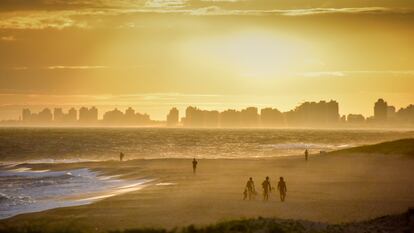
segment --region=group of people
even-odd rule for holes
[[[250,200],[254,199],[257,194],[255,187],[254,182],[252,177],[250,177],[246,184],[246,186],[244,192],[243,191],[244,196],[243,200],[247,200],[246,199]],[[270,193],[275,189],[271,187],[270,178],[269,179],[268,175],[262,183],[263,193],[263,200],[268,202]],[[287,187],[283,177],[280,177],[277,187],[277,189],[279,192],[281,201],[284,202],[286,197]],[[197,169],[198,161],[194,158],[192,162],[193,173],[195,174]],[[125,156],[124,153],[121,152],[119,156],[120,157],[120,161],[123,161]],[[307,161],[308,158],[308,151],[306,150],[305,153],[305,157]]]
[[[254,182],[252,177],[250,177],[246,184],[246,186],[244,192],[243,191],[244,196],[243,200],[247,200],[246,199],[250,200],[254,199],[257,194],[255,187]],[[273,189],[271,185],[270,178],[269,179],[268,175],[262,183],[263,193],[263,198],[264,202],[269,200],[269,196]],[[287,190],[286,182],[285,182],[283,177],[280,177],[277,187],[277,189],[280,195],[280,199],[283,203],[285,201]]]

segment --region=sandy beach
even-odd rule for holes
[[[29,167],[35,170],[49,169],[54,170],[72,169],[86,167],[109,176],[117,175],[125,179],[154,179],[138,190],[107,198],[88,205],[59,208],[36,213],[24,214],[0,221],[0,227],[5,228],[13,226],[38,225],[48,229],[63,227],[102,231],[143,227],[159,227],[172,228],[191,224],[203,225],[225,220],[263,216],[287,219],[301,219],[319,222],[338,223],[365,220],[384,215],[405,212],[409,206],[414,206],[414,184],[411,179],[414,175],[414,160],[406,156],[373,154],[351,154],[329,155],[312,155],[308,162],[301,156],[296,156],[268,159],[200,159],[196,175],[192,174],[191,159],[167,159],[93,162],[69,164],[24,164],[19,166]],[[280,202],[277,191],[272,193],[270,201],[266,202],[262,201],[262,192],[261,183],[266,176],[270,176],[272,185],[276,186],[279,176],[285,177],[288,191],[286,203]],[[254,180],[258,194],[255,200],[243,201],[243,192],[246,181],[251,176]]]

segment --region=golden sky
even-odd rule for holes
[[[149,113],[154,119],[163,119],[169,108],[175,106],[182,110],[190,104],[207,109],[243,108],[248,106],[273,107],[286,111],[306,100],[337,100],[340,104],[340,114],[357,113],[372,115],[374,101],[381,97],[399,108],[414,102],[414,1],[408,0],[171,0],[1,0],[0,5],[0,119],[18,118],[21,108],[29,106],[36,110],[45,107],[62,106],[66,109],[73,106],[95,105],[104,111],[117,106],[121,109],[131,106],[139,111]]]

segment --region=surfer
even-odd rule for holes
[[[120,156],[120,161],[123,161],[124,157],[125,156],[123,152],[121,152],[119,156]]]

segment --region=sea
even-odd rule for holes
[[[312,154],[405,138],[414,138],[414,131],[406,130],[389,130],[287,129],[195,129],[173,128],[54,128],[38,127],[36,128],[0,128],[0,219],[6,219],[20,214],[41,211],[61,207],[88,204],[112,196],[140,189],[155,179],[126,180],[115,176],[106,176],[87,167],[81,167],[70,170],[32,170],[28,164],[42,164],[79,163],[87,161],[96,162],[112,160],[118,160],[120,151],[124,153],[126,160],[139,159],[190,159],[194,158],[201,159],[254,159],[303,155],[304,150],[308,149]]]

